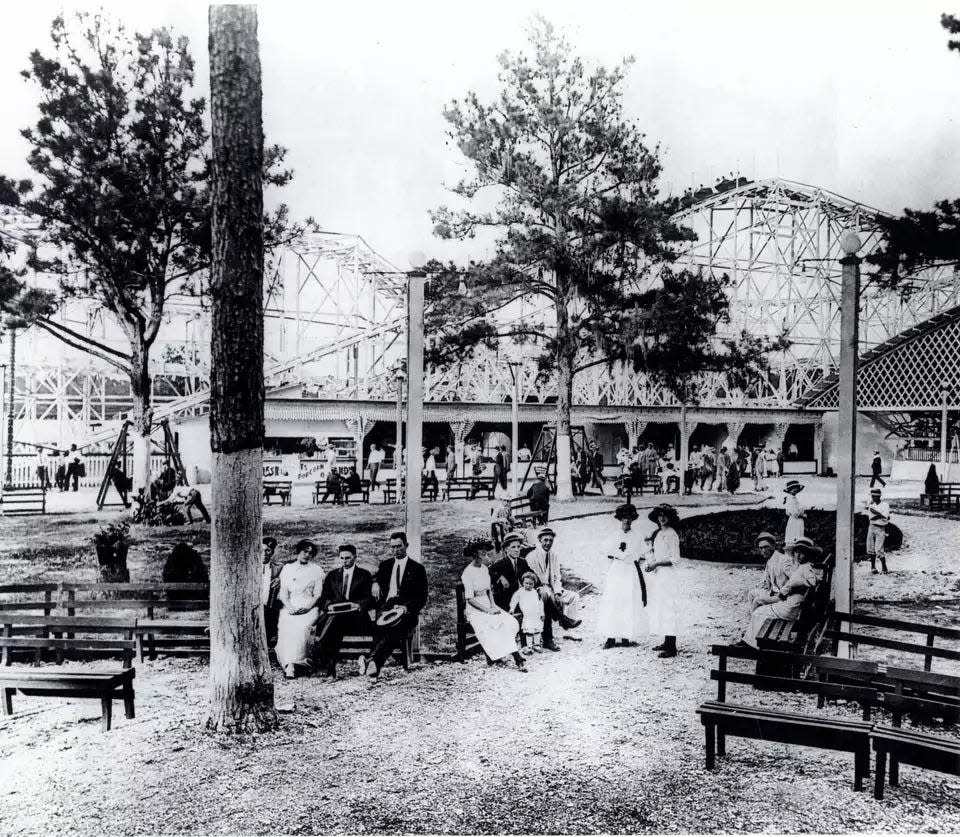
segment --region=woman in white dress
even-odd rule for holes
[[[676,640],[680,626],[680,580],[677,569],[680,558],[679,537],[678,533],[679,519],[677,512],[668,504],[661,504],[652,510],[648,518],[659,526],[652,538],[652,548],[644,566],[648,600],[648,611],[651,634],[665,636],[664,642],[653,649],[660,652],[658,657],[667,658],[677,656]]]
[[[512,656],[519,670],[526,672],[524,661],[519,652],[517,619],[494,604],[490,574],[483,560],[489,557],[494,545],[487,538],[472,538],[464,548],[464,555],[472,560],[464,570],[461,577],[466,600],[465,615],[488,659],[491,664]]]
[[[302,540],[294,547],[298,559],[284,566],[280,574],[280,587],[278,598],[282,605],[278,622],[278,634],[276,653],[287,680],[296,676],[295,666],[308,667],[307,647],[310,633],[318,617],[318,602],[321,596],[324,573],[321,567],[310,562],[317,554],[317,546],[309,540]]]
[[[640,516],[633,504],[623,504],[615,510],[615,519],[620,522],[620,529],[603,547],[602,558],[609,562],[604,589],[599,605],[598,630],[606,639],[604,649],[614,648],[618,639],[626,646],[632,645],[649,631],[646,609],[646,590],[643,575],[637,562],[642,561],[646,549],[643,534],[633,529],[633,522]]]
[[[804,537],[804,523],[805,515],[797,497],[800,491],[804,490],[804,486],[796,480],[789,480],[784,489],[785,495],[784,506],[787,517],[784,541],[787,545]]]

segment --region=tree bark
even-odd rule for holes
[[[133,460],[132,485],[134,493],[142,489],[149,491],[151,472],[150,440],[153,418],[152,383],[149,371],[149,350],[139,337],[131,337],[131,365],[130,374],[132,399],[131,426],[133,433]]]
[[[264,424],[263,336],[262,283],[263,279],[262,174],[263,157],[262,96],[255,7],[218,5],[209,7],[213,165],[211,407],[210,423],[213,458],[213,519],[211,543],[210,625],[211,647],[208,730],[234,733],[269,729],[277,724],[260,593],[262,520],[262,465]]]
[[[557,379],[558,383],[556,445],[557,464],[556,477],[556,499],[561,502],[573,500],[571,473],[571,413],[574,349],[569,325],[567,284],[558,273],[557,280]]]

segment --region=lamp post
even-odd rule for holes
[[[423,436],[422,432],[424,389],[424,287],[426,274],[422,268],[426,260],[421,253],[412,253],[408,259],[414,269],[407,273],[408,296],[407,323],[407,363],[408,385],[407,414],[407,440],[408,460],[406,470],[406,530],[409,553],[419,561],[422,556],[421,529],[422,442]]]
[[[852,613],[854,598],[854,531],[853,526],[854,516],[856,462],[856,445],[859,279],[861,259],[857,255],[862,243],[859,236],[852,229],[842,236],[840,244],[844,254],[842,260],[841,335],[839,371],[838,433],[838,475],[835,554],[835,597],[837,612]],[[837,656],[852,656],[852,649],[848,643],[841,642]]]
[[[6,403],[6,376],[7,368],[5,364],[0,364],[0,451],[5,450],[6,423],[5,419],[7,406]]]
[[[519,463],[517,454],[518,446],[519,402],[519,379],[518,368],[522,365],[516,361],[507,361],[507,365],[510,371],[513,387],[512,401],[511,432],[512,451],[511,456],[511,479],[512,493],[515,498],[519,493],[518,473],[519,469]]]
[[[948,400],[952,389],[951,382],[947,380],[943,380],[941,384],[941,423],[940,446],[941,473],[940,476],[941,482],[947,482],[949,475],[948,450],[948,430],[947,426],[948,418]]]
[[[403,502],[402,456],[403,422],[403,385],[405,376],[402,367],[398,367],[394,376],[397,387],[396,420],[396,443],[394,455],[394,467],[396,478],[396,504]]]

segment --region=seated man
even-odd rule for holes
[[[396,606],[400,614],[400,619],[387,626],[374,625],[374,645],[369,662],[362,656],[359,663],[370,679],[376,679],[385,662],[417,624],[420,612],[426,603],[428,592],[427,578],[423,565],[407,556],[407,539],[404,532],[396,531],[390,537],[390,544],[394,557],[380,562],[372,588],[372,594],[378,604],[378,613]]]
[[[322,614],[317,629],[315,647],[315,653],[319,659],[321,674],[335,678],[339,651],[344,636],[348,634],[367,635],[374,631],[369,614],[374,612],[376,602],[371,591],[373,580],[372,574],[356,564],[356,548],[351,544],[344,543],[338,548],[341,566],[329,572],[324,580],[319,605]],[[343,605],[349,603],[357,604],[358,609],[339,612],[330,612],[331,605]]]
[[[355,466],[351,466],[349,474],[342,483],[341,492],[341,497],[344,501],[348,501],[350,494],[362,494],[363,489],[362,485],[362,481]]]
[[[339,474],[335,469],[331,468],[326,476],[325,491],[320,502],[323,503],[327,501],[328,496],[332,495],[332,504],[339,504],[341,501],[342,481]]]
[[[748,600],[751,611],[761,606],[780,601],[780,596],[790,576],[797,566],[797,560],[791,555],[785,554],[776,549],[776,541],[773,535],[767,532],[761,532],[757,538],[757,549],[766,560],[764,576],[762,584],[748,592]]]
[[[511,532],[504,537],[503,543],[504,557],[493,563],[490,568],[491,581],[494,601],[497,606],[504,610],[509,611],[509,606],[512,596],[520,588],[520,581],[525,573],[529,572],[530,568],[525,559],[520,556],[521,548],[524,542],[523,536],[516,532]]]
[[[551,493],[542,474],[538,474],[534,482],[527,491],[526,495],[530,502],[530,511],[538,514],[534,521],[537,523],[546,523],[549,518],[549,510]]]
[[[560,650],[553,639],[553,621],[558,621],[563,629],[570,630],[580,625],[581,621],[571,617],[578,604],[578,595],[562,588],[560,559],[553,547],[556,533],[550,528],[543,528],[538,535],[539,545],[525,556],[529,568],[538,578],[537,588],[544,603],[543,647],[556,652]]]

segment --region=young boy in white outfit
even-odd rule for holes
[[[544,611],[543,602],[535,587],[537,577],[531,572],[526,572],[521,579],[522,586],[512,596],[508,610],[513,613],[519,609],[522,615],[521,631],[526,639],[526,653],[542,652],[542,633],[544,622]]]

